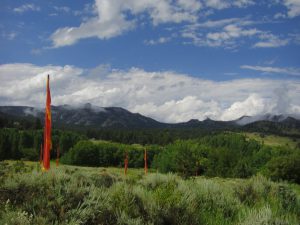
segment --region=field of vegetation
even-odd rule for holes
[[[121,168],[103,168],[81,167],[61,165],[57,169],[54,164],[49,172],[41,172],[38,163],[25,163],[21,161],[2,161],[0,165],[0,224],[17,224],[28,225],[35,224],[39,225],[46,224],[92,224],[176,224],[207,224],[216,225],[237,224],[241,225],[264,224],[282,225],[287,224],[299,224],[300,218],[300,204],[299,185],[273,182],[262,176],[258,175],[248,179],[233,179],[194,177],[184,179],[174,174],[161,174],[153,171],[145,175],[142,169],[131,169],[126,177]]]
[[[56,159],[56,148],[60,148],[60,161],[63,165],[56,168],[54,161],[49,172],[42,173],[38,162],[43,138],[43,130],[36,129],[0,128],[0,224],[16,225],[21,224],[87,224],[149,224],[157,225],[164,224],[193,225],[202,224],[271,225],[300,224],[300,150],[298,137],[283,137],[254,133],[241,133],[230,131],[221,131],[208,133],[174,130],[170,134],[169,130],[151,131],[122,131],[100,132],[101,140],[91,138],[93,133],[87,135],[78,131],[53,130],[52,135],[53,148],[51,152],[51,159]],[[147,149],[149,174],[145,175],[143,170],[144,162],[144,149]],[[125,177],[123,169],[125,153],[129,158],[129,173]]]

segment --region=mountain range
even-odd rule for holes
[[[280,128],[284,127],[300,129],[300,121],[298,116],[284,115],[276,115],[268,114],[257,116],[244,116],[238,119],[230,121],[216,121],[208,118],[202,121],[194,119],[186,122],[178,123],[163,123],[137,113],[132,113],[122,108],[116,107],[98,107],[88,103],[81,106],[76,107],[68,105],[52,106],[52,121],[55,127],[60,128],[64,127],[69,128],[93,128],[97,129],[112,128],[142,129],[147,128],[191,128],[214,129],[228,129],[240,127],[245,127],[250,129],[259,126],[263,124],[271,129],[274,124],[280,125]],[[0,117],[21,119],[30,119],[37,118],[43,121],[44,115],[44,110],[39,108],[24,106],[0,106]]]

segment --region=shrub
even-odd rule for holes
[[[280,180],[285,180],[293,182],[300,184],[300,153],[296,154],[297,153],[286,156],[282,156],[275,158],[274,158],[268,162],[266,166],[267,170],[266,174],[272,179],[277,181]]]
[[[267,198],[270,191],[272,187],[272,182],[270,181],[266,178],[260,175],[256,176],[255,176],[248,180],[244,182],[240,182],[240,184],[236,186],[234,190],[236,195],[241,202],[246,204],[247,205],[252,206],[256,204],[259,204],[259,202],[263,201]]]
[[[185,180],[174,174],[149,174],[145,176],[118,176],[109,169],[102,170],[90,168],[78,168],[61,166],[44,173],[34,171],[22,173],[11,172],[10,176],[5,176],[0,184],[0,224],[36,224],[89,225],[104,224],[108,225],[123,224],[146,224],[150,225],[171,224],[179,225],[186,224],[201,225],[205,224],[209,225],[252,224],[276,224],[296,224],[300,216],[299,197],[287,184],[275,183],[262,176],[256,176],[246,180],[194,178]],[[6,204],[9,199],[10,204]]]

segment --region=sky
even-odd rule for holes
[[[98,0],[50,0],[46,1],[30,0],[0,0],[0,105],[23,105],[43,108],[45,103],[45,95],[46,75],[50,74],[52,105],[67,104],[77,106],[88,102],[101,107],[122,107],[133,112],[137,112],[163,122],[182,122],[195,119],[233,120],[245,115],[251,116],[269,113],[300,115],[300,0]]]

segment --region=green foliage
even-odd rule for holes
[[[24,130],[5,128],[0,130],[0,160],[11,159],[23,159],[37,161],[39,158],[41,145],[43,142],[43,130]],[[70,148],[74,146],[79,140],[85,139],[85,137],[74,132],[66,131],[52,130],[52,141],[53,151],[51,151],[51,156],[56,158],[56,149],[60,144],[61,155],[62,155],[68,152]]]
[[[212,177],[228,177],[247,178],[261,172],[275,180],[281,179],[299,183],[300,172],[300,153],[299,149],[291,149],[285,146],[274,147],[266,146],[252,139],[248,139],[243,135],[235,133],[230,133],[226,132],[211,136],[206,136],[196,140],[178,141],[168,145],[154,158],[153,166],[161,172],[176,172],[186,177],[196,175],[204,175]]]
[[[46,173],[30,171],[20,173],[7,170],[10,175],[5,177],[0,184],[0,224],[60,224],[65,225],[82,224],[87,225],[106,224],[110,225],[121,224],[147,224],[151,225],[170,224],[180,225],[185,224],[201,225],[252,224],[297,224],[300,218],[300,210],[299,197],[288,185],[281,183],[275,183],[261,176],[254,177],[247,180],[233,180],[198,178],[185,180],[173,174],[150,174],[138,178],[126,177],[120,174],[112,172],[113,169],[80,168],[61,166]],[[1,166],[1,171],[12,165],[7,163]]]
[[[288,180],[293,182],[300,183],[300,155],[299,153],[295,153],[287,156],[280,156],[272,159],[267,163],[266,168],[267,168],[266,173],[268,176],[275,180]]]
[[[102,129],[90,129],[85,131],[86,137],[91,138],[111,141],[114,142],[118,142],[126,144],[133,144],[138,143],[144,145],[151,145],[155,144],[164,146],[173,142],[179,139],[194,139],[205,135],[212,134],[211,130],[201,129],[196,129],[192,128],[190,129],[182,127],[183,128],[177,129],[172,128],[168,129],[136,129],[132,130],[128,129],[108,129],[110,128]]]
[[[152,145],[124,144],[105,141],[87,141],[85,137],[77,133],[67,131],[53,130],[52,134],[53,148],[51,152],[51,158],[56,158],[56,150],[59,145],[62,158],[61,162],[66,164],[86,166],[113,166],[120,167],[124,165],[124,158],[125,152],[128,152],[129,158],[129,167],[134,168],[140,168],[144,166],[143,152],[146,147],[148,154],[148,166],[157,169],[161,172],[175,172],[184,177],[203,175],[211,177],[226,177],[247,178],[259,173],[262,173],[274,180],[287,180],[293,182],[300,183],[299,175],[300,148],[293,149],[288,146],[267,146],[260,142],[250,139],[241,133],[225,132],[212,134],[198,137],[198,139],[186,140],[178,140],[165,146]],[[0,160],[11,159],[23,159],[37,161],[40,154],[40,148],[43,138],[43,130],[35,130],[0,129]],[[125,133],[117,130],[113,133],[125,138],[123,141],[127,144],[127,139],[139,141],[140,136],[152,138],[152,133],[146,130],[135,133]],[[163,130],[160,138],[165,139],[165,133],[168,135],[174,131]]]
[[[156,146],[145,146],[145,147],[133,145],[127,145],[118,143],[104,142],[80,141],[67,153],[61,159],[63,163],[68,164],[86,166],[123,166],[125,152],[128,152],[129,160],[129,167],[138,168],[144,166],[144,148],[148,149],[147,150],[147,158],[148,164],[150,167],[154,156],[161,149]]]

